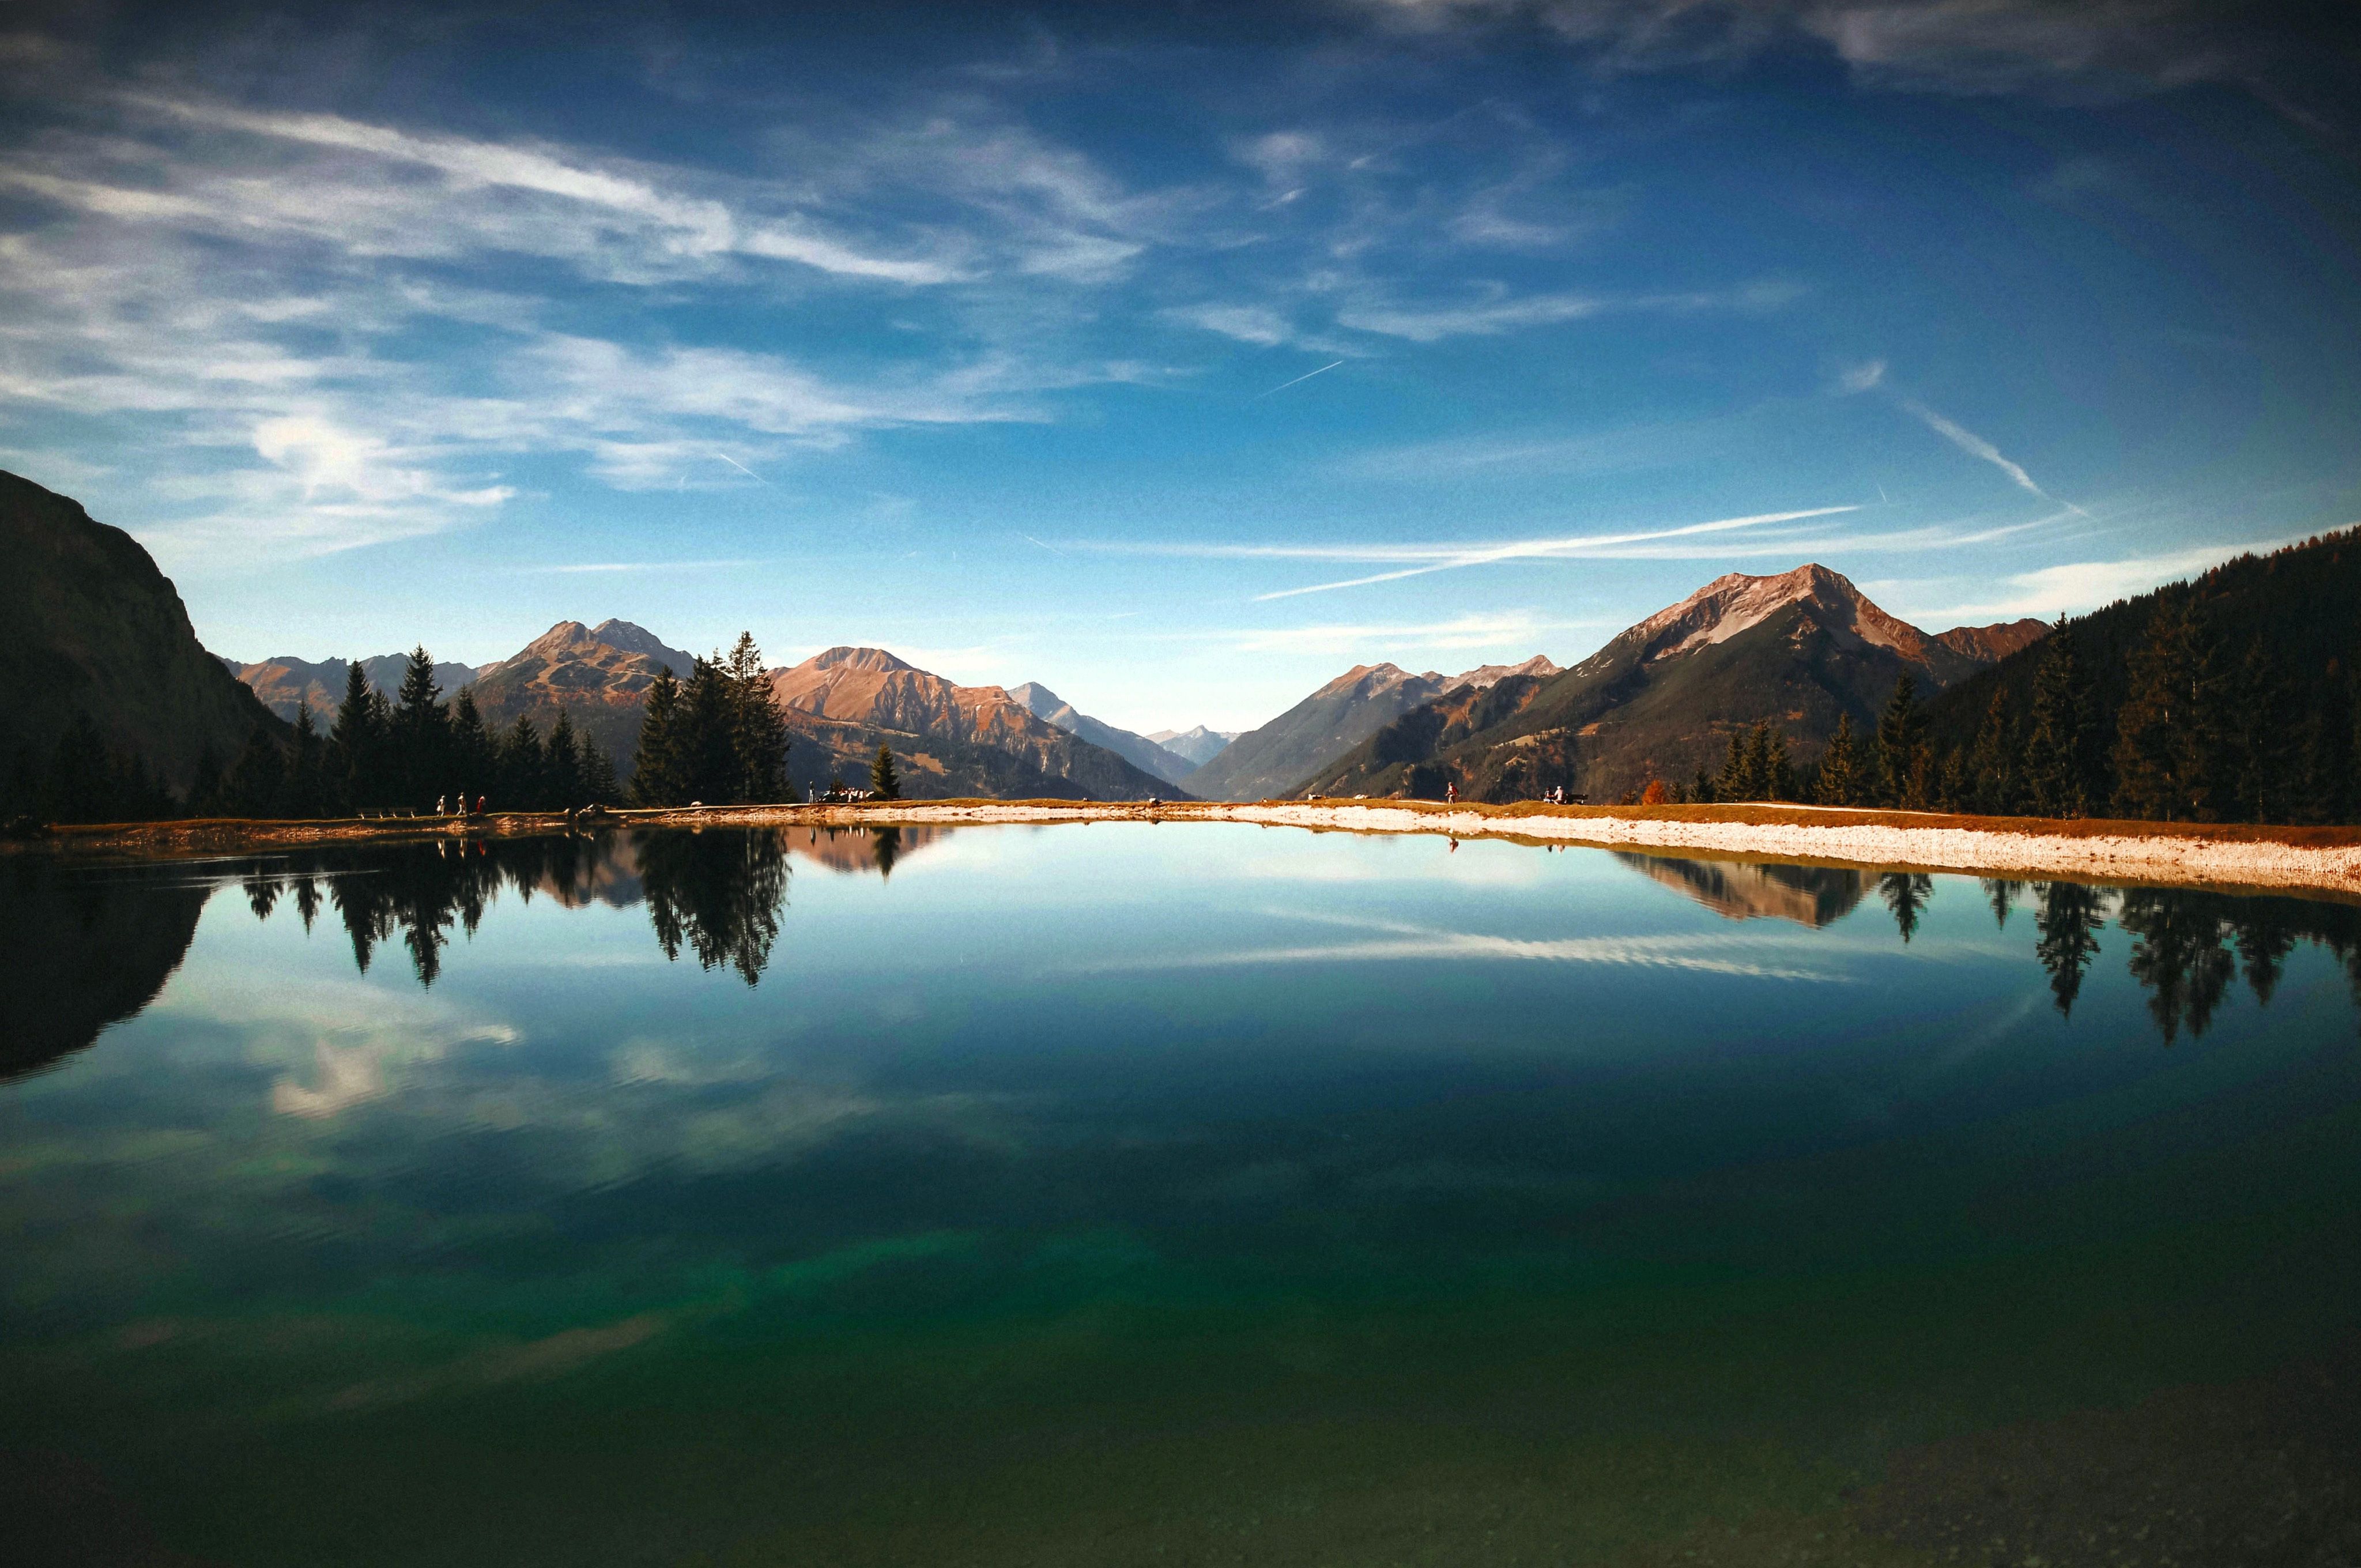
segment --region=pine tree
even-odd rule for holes
[[[1748,750],[1749,733],[1741,730],[1731,733],[1724,763],[1714,782],[1714,794],[1717,800],[1726,802],[1750,801],[1755,798]]]
[[[2297,820],[2321,824],[2352,822],[2361,806],[2355,797],[2356,726],[2351,687],[2338,660],[2331,658],[2316,688],[2316,702],[2303,722],[2299,739],[2301,780]]]
[[[720,805],[735,800],[741,775],[736,730],[737,705],[731,683],[718,661],[695,658],[690,676],[683,688],[676,718],[684,795],[689,801]]]
[[[548,808],[572,810],[583,803],[583,777],[582,762],[576,731],[567,710],[561,707],[549,736],[544,753],[544,795]]]
[[[2131,692],[2120,714],[2114,757],[2116,778],[2115,808],[2127,816],[2164,821],[2204,821],[2217,819],[2222,749],[2217,729],[2222,719],[2224,686],[2215,652],[2198,609],[2183,596],[2169,596],[2160,603],[2130,664]]]
[[[1970,810],[1973,794],[1973,780],[1965,749],[1955,749],[1945,753],[1936,774],[1936,781],[1931,803],[1942,810],[1955,812]]]
[[[892,752],[886,743],[881,742],[871,768],[871,787],[879,798],[892,801],[900,799],[899,780]]]
[[[1697,769],[1688,794],[1688,804],[1713,804],[1718,799],[1713,780],[1701,765]]]
[[[2288,822],[2296,805],[2294,754],[2298,740],[2290,721],[2292,696],[2270,647],[2257,634],[2225,683],[2229,699],[2223,705],[2219,753],[2214,759],[2221,816],[2225,819],[2258,823]]]
[[[1890,806],[1924,807],[1932,784],[1931,759],[1925,755],[1927,718],[1917,700],[1915,681],[1906,673],[1899,677],[1893,694],[1880,718],[1876,735],[1878,804]]]
[[[285,783],[285,758],[278,743],[259,726],[250,732],[246,745],[226,780],[225,806],[227,815],[252,817],[274,815]]]
[[[541,739],[529,716],[521,714],[501,740],[497,766],[498,785],[495,809],[533,811],[545,808],[544,755]]]
[[[679,685],[668,667],[660,670],[649,687],[633,764],[632,798],[642,806],[661,806],[686,804],[686,798],[680,763],[680,738],[678,734]]]
[[[2005,689],[1996,687],[1964,764],[1960,803],[1965,808],[1985,815],[2015,815],[2021,810],[2019,753],[2016,727]]]
[[[1787,741],[1783,730],[1771,730],[1767,725],[1763,728],[1766,735],[1763,777],[1767,797],[1776,801],[1790,801],[1797,798],[1796,784]]]
[[[446,790],[448,784],[435,782],[447,774],[449,715],[442,700],[431,654],[420,644],[409,657],[393,712],[393,770],[402,792],[401,803],[415,808]]]
[[[581,744],[582,768],[582,794],[587,802],[603,806],[621,805],[623,796],[617,781],[613,765],[604,748],[586,734]]]
[[[2080,662],[2074,634],[2062,613],[2046,639],[2036,674],[2029,721],[2025,740],[2024,795],[2026,807],[2036,816],[2064,818],[2086,816],[2096,797],[2092,775],[2093,707],[2089,685]]]
[[[335,797],[331,809],[351,812],[379,804],[379,793],[375,773],[379,749],[374,729],[376,705],[362,665],[357,661],[349,663],[346,692],[327,737],[326,780]]]
[[[471,686],[462,687],[452,704],[450,735],[450,764],[454,782],[460,787],[462,811],[473,798],[486,795],[492,786],[497,740],[482,718]]]
[[[300,698],[291,738],[281,811],[287,817],[303,818],[323,815],[324,745],[307,696]]]
[[[766,804],[788,798],[785,767],[788,747],[785,722],[751,632],[744,632],[720,664],[729,687],[733,777],[726,798],[737,804]]]
[[[1863,804],[1864,788],[1863,769],[1859,745],[1850,713],[1840,713],[1836,729],[1823,753],[1815,776],[1814,803],[1828,806],[1855,806]]]

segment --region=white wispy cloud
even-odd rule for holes
[[[2202,572],[2243,554],[2264,554],[2295,542],[2292,538],[2246,543],[2213,544],[2151,555],[2067,563],[2008,576],[1994,585],[1998,591],[1973,596],[1963,601],[1911,611],[1921,621],[1971,620],[1980,618],[2034,616],[2045,618],[2092,609]]]
[[[1757,311],[1774,309],[1791,302],[1800,292],[1793,284],[1763,281],[1730,291],[1618,296],[1562,292],[1517,296],[1497,286],[1475,302],[1457,304],[1353,304],[1336,313],[1338,325],[1426,344],[1459,335],[1496,335],[1515,331],[1582,320],[1609,313],[1686,313],[1718,310]]]

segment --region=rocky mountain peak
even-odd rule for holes
[[[872,673],[890,673],[915,670],[914,666],[882,649],[840,645],[827,650],[806,662],[807,667],[824,670],[841,669]]]
[[[1486,689],[1510,676],[1531,675],[1544,679],[1561,673],[1561,668],[1544,655],[1537,654],[1519,663],[1482,665],[1450,678],[1449,685],[1454,689],[1466,686]]]
[[[1845,576],[1817,564],[1807,564],[1785,573],[1764,576],[1733,573],[1718,577],[1682,601],[1656,613],[1624,634],[1649,645],[1648,659],[1663,660],[1728,641],[1791,606],[1805,605],[1823,626],[1891,650],[1911,663],[1927,663],[1929,636],[1882,609]]]

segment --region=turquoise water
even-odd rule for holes
[[[1910,876],[1208,824],[641,836],[79,869],[0,862],[0,929],[18,959],[0,1005],[0,1556],[25,1562],[432,1564],[2338,1561],[2359,1545],[2354,1354],[2361,1321],[2361,910],[2342,904]]]

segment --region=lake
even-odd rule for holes
[[[148,866],[0,861],[0,1555],[12,1562],[187,1564],[2352,1563],[2361,1541],[2361,909],[2341,903],[1903,874],[1203,824],[680,833],[393,846]]]

